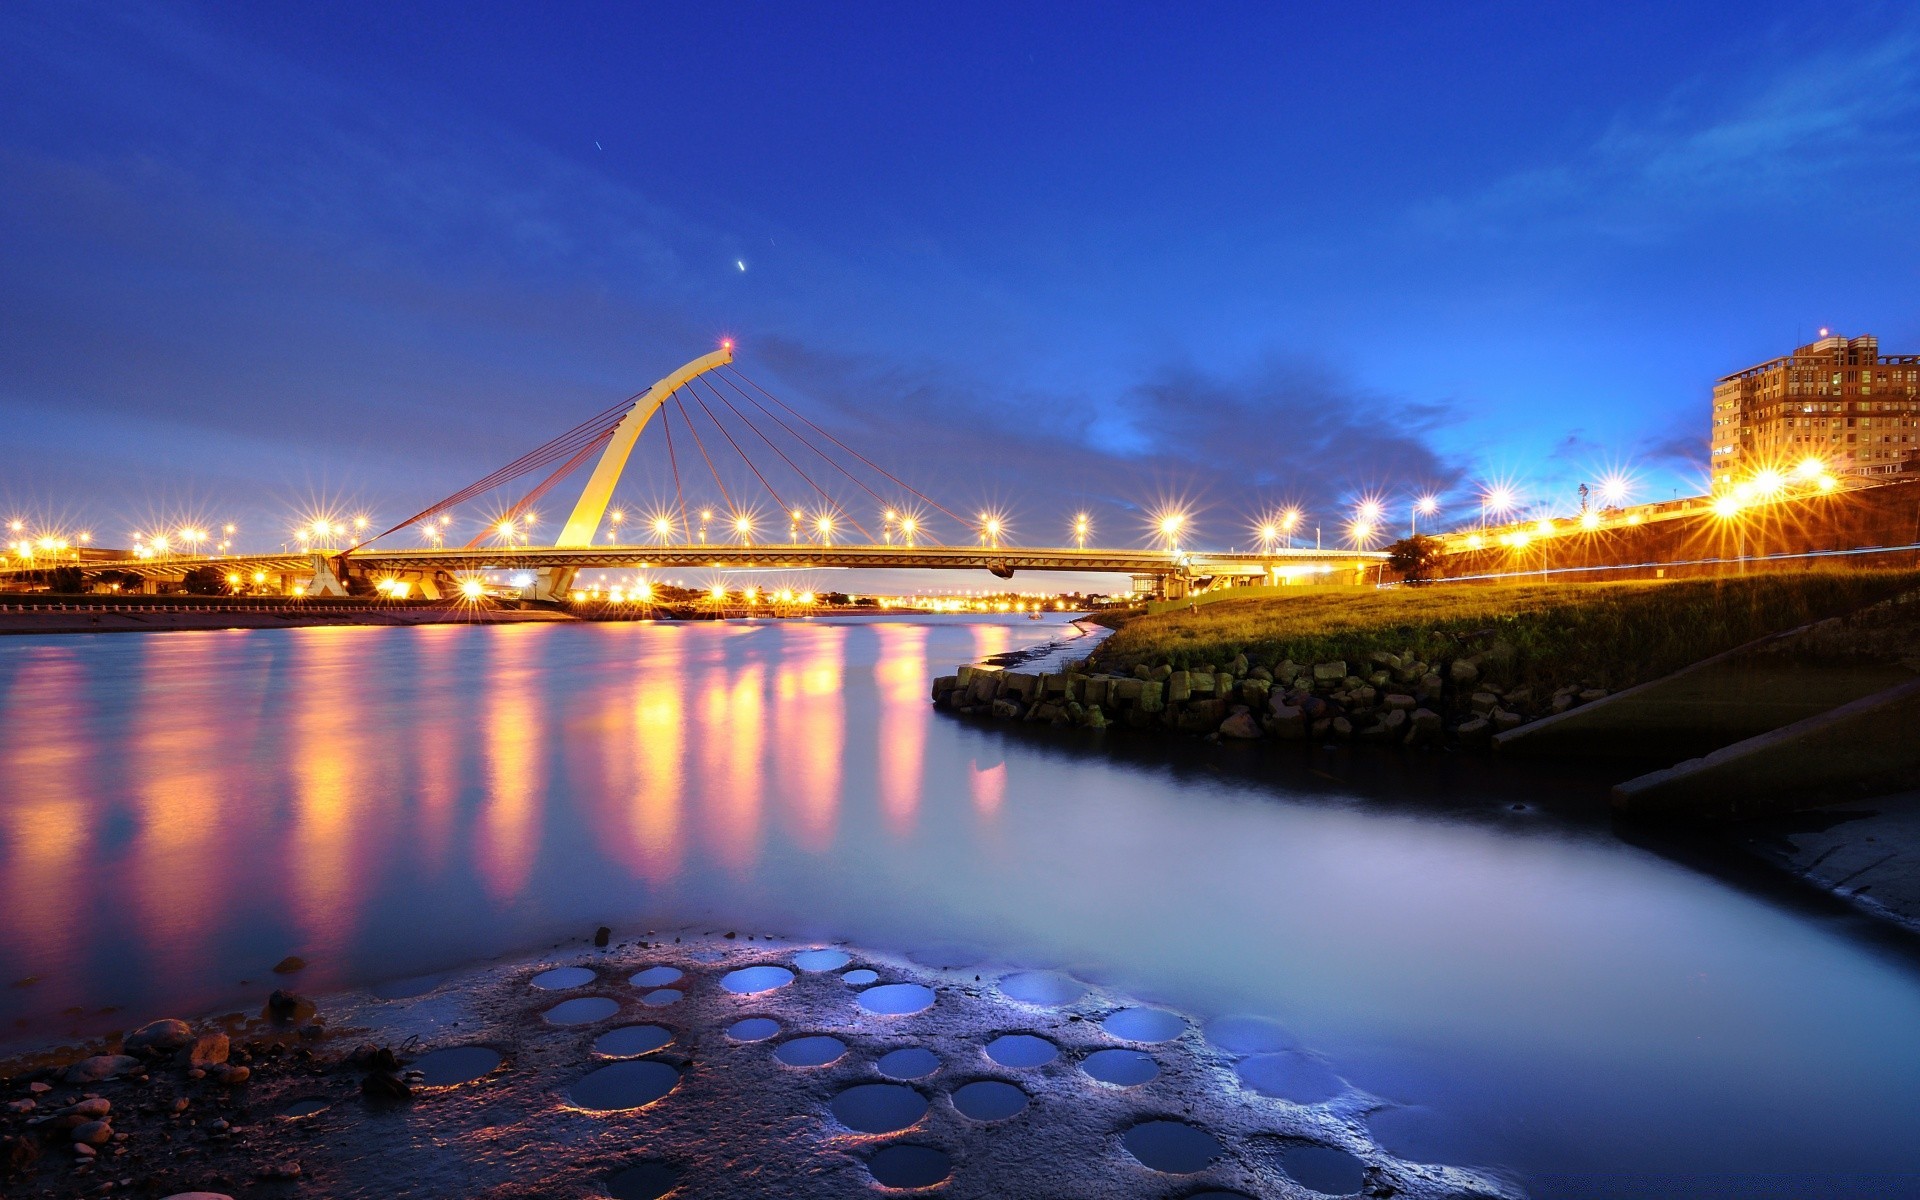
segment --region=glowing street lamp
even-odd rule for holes
[[[822,545],[831,545],[831,539],[834,529],[834,523],[830,514],[823,513],[815,520],[815,529],[819,536]]]
[[[1350,531],[1353,542],[1357,547],[1366,548],[1374,534],[1376,528],[1372,523],[1365,520],[1357,520],[1350,527]]]
[[[1260,524],[1258,531],[1258,538],[1262,552],[1271,552],[1282,535],[1279,524],[1271,519]]]
[[[1487,522],[1486,518],[1489,513],[1503,517],[1512,510],[1517,502],[1515,494],[1511,488],[1503,485],[1495,485],[1484,492],[1481,498],[1482,521],[1483,527]]]
[[[997,548],[999,544],[999,539],[1003,530],[1003,521],[996,515],[983,512],[980,516],[980,532],[982,539],[988,546]]]
[[[797,545],[800,541],[800,527],[805,515],[801,509],[795,508],[789,513],[790,521],[790,542]]]
[[[732,522],[734,532],[741,545],[750,546],[754,527],[750,514],[736,514]]]
[[[908,547],[913,547],[914,539],[918,526],[917,520],[911,514],[902,517],[899,523],[903,542]]]
[[[1082,511],[1074,517],[1073,532],[1077,549],[1085,549],[1091,529],[1090,515]]]
[[[1416,500],[1412,508],[1410,526],[1410,534],[1417,537],[1417,524],[1420,516],[1432,516],[1438,509],[1438,498],[1432,495],[1425,495]]]
[[[1618,507],[1627,500],[1629,492],[1628,482],[1622,475],[1614,474],[1602,479],[1600,483],[1600,492],[1603,502],[1610,507]]]
[[[657,541],[664,544],[670,539],[672,532],[672,522],[668,517],[661,515],[653,518],[651,522],[651,529]]]
[[[1162,515],[1157,522],[1157,530],[1160,536],[1166,543],[1169,552],[1178,553],[1180,534],[1186,522],[1186,514],[1179,512],[1172,512]]]

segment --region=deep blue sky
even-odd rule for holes
[[[246,545],[277,545],[293,513],[318,501],[396,519],[735,334],[742,365],[957,511],[1005,506],[1022,541],[1060,542],[1068,512],[1090,506],[1108,540],[1141,540],[1140,508],[1174,496],[1196,505],[1201,542],[1245,545],[1250,515],[1292,499],[1333,526],[1356,494],[1448,488],[1458,517],[1483,478],[1515,478],[1530,501],[1567,510],[1578,483],[1627,465],[1650,497],[1700,483],[1712,378],[1788,349],[1822,325],[1920,351],[1920,13],[1913,6],[1769,3],[1174,5],[755,6],[15,3],[0,23],[0,504],[98,527],[109,541],[157,517],[238,518]],[[663,494],[656,477],[623,489],[641,506]]]

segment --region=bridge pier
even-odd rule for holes
[[[577,568],[561,567],[542,567],[536,572],[534,581],[522,592],[526,599],[559,604],[567,600],[579,572]]]
[[[336,570],[335,560],[326,554],[314,554],[309,557],[314,571],[306,593],[312,596],[346,597],[348,593],[344,580]]]

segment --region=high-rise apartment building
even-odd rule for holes
[[[1809,458],[1818,458],[1833,475],[1877,476],[1920,469],[1920,355],[1881,356],[1876,336],[1832,337],[1823,329],[1821,339],[1791,353],[1719,379],[1714,389],[1711,463],[1714,486],[1739,482],[1766,468],[1790,470]]]

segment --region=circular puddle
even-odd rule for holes
[[[1264,1017],[1235,1015],[1218,1018],[1207,1023],[1203,1031],[1206,1040],[1213,1045],[1230,1053],[1241,1054],[1268,1053],[1296,1048],[1297,1042],[1279,1022]]]
[[[565,990],[585,985],[594,981],[597,975],[591,968],[573,966],[555,968],[539,973],[532,978],[531,985],[540,990]]]
[[[543,1016],[548,1023],[561,1026],[584,1024],[602,1020],[619,1012],[619,1004],[609,997],[579,997],[564,1001],[545,1011]]]
[[[992,1060],[1001,1065],[1014,1068],[1031,1068],[1044,1065],[1058,1057],[1058,1047],[1049,1040],[1031,1034],[1008,1034],[995,1039],[985,1046],[985,1052]]]
[[[739,995],[767,992],[790,984],[796,976],[786,967],[774,965],[757,965],[738,969],[728,973],[721,979],[721,986],[728,992]]]
[[[293,1100],[280,1109],[278,1115],[285,1118],[301,1118],[313,1115],[330,1107],[332,1102],[328,1099],[319,1097],[304,1097]]]
[[[649,1053],[672,1043],[676,1035],[670,1030],[659,1025],[643,1024],[616,1028],[601,1035],[593,1044],[592,1049],[594,1053],[610,1057],[625,1057]]]
[[[1062,973],[1047,971],[1029,971],[1008,975],[1000,981],[1000,989],[1005,996],[1020,1002],[1037,1006],[1057,1006],[1072,1003],[1086,994],[1088,989],[1078,981]]]
[[[756,1042],[766,1040],[778,1034],[781,1028],[778,1022],[770,1018],[762,1017],[752,1017],[740,1020],[729,1026],[726,1032],[728,1037],[736,1041],[745,1042]]]
[[[892,1132],[912,1126],[925,1115],[928,1105],[927,1098],[914,1088],[899,1084],[862,1084],[846,1089],[833,1098],[830,1107],[835,1117],[845,1126],[859,1132],[876,1134]]]
[[[860,1006],[872,1013],[886,1015],[904,1015],[922,1012],[933,1005],[936,993],[930,988],[916,983],[879,984],[859,993]]]
[[[997,1080],[978,1080],[954,1090],[951,1095],[953,1105],[962,1115],[979,1122],[999,1121],[1014,1116],[1027,1106],[1029,1098],[1023,1090],[1012,1084]]]
[[[457,1046],[433,1051],[425,1055],[411,1065],[410,1069],[421,1072],[423,1086],[452,1086],[480,1078],[496,1069],[502,1061],[501,1053],[487,1046]]]
[[[879,977],[876,971],[865,968],[857,968],[846,972],[841,976],[842,980],[849,985],[862,986],[875,983]]]
[[[1301,1054],[1282,1052],[1255,1055],[1242,1059],[1235,1068],[1243,1083],[1262,1094],[1302,1104],[1321,1103],[1340,1094],[1344,1088],[1338,1076],[1326,1066]]]
[[[675,1187],[681,1175],[680,1169],[664,1162],[646,1162],[617,1171],[607,1179],[607,1193],[616,1200],[659,1200]]]
[[[793,1038],[775,1048],[774,1057],[783,1064],[795,1067],[815,1067],[827,1065],[840,1059],[846,1051],[846,1044],[835,1037],[824,1035],[813,1035]]]
[[[1081,1067],[1085,1073],[1099,1082],[1122,1087],[1136,1086],[1148,1082],[1157,1077],[1160,1072],[1156,1061],[1144,1052],[1128,1049],[1113,1048],[1096,1051],[1082,1061]]]
[[[375,997],[383,999],[403,999],[425,994],[439,985],[447,977],[442,974],[428,974],[386,981],[373,986],[370,990]]]
[[[582,1108],[598,1111],[612,1111],[638,1108],[654,1102],[672,1091],[680,1079],[679,1071],[667,1063],[650,1059],[637,1059],[614,1063],[591,1072],[576,1082],[568,1093],[572,1102]]]
[[[1359,1192],[1365,1183],[1365,1168],[1360,1159],[1343,1150],[1315,1143],[1292,1147],[1281,1155],[1282,1166],[1288,1176],[1309,1189],[1325,1195],[1346,1196]]]
[[[934,1147],[897,1143],[879,1150],[868,1161],[868,1168],[875,1181],[888,1188],[906,1190],[931,1187],[945,1181],[951,1173],[950,1158],[946,1153]]]
[[[851,961],[851,956],[847,952],[832,948],[819,948],[799,952],[794,955],[794,963],[801,970],[809,972],[822,972],[836,970]]]
[[[1149,1008],[1131,1008],[1117,1011],[1102,1021],[1101,1027],[1108,1034],[1125,1040],[1143,1042],[1163,1042],[1179,1036],[1185,1030],[1185,1022],[1180,1016],[1169,1011]]]
[[[662,1007],[673,1004],[683,998],[684,993],[678,989],[668,988],[661,988],[650,992],[641,998],[642,1004],[649,1007]]]
[[[890,1078],[904,1080],[925,1078],[939,1069],[940,1061],[937,1055],[928,1049],[917,1047],[908,1047],[889,1052],[877,1061],[876,1066],[881,1074]]]
[[[631,976],[628,982],[634,986],[644,988],[654,988],[674,983],[681,979],[684,973],[678,968],[667,965],[654,965],[646,968]]]
[[[1224,1146],[1211,1134],[1200,1128],[1180,1121],[1155,1120],[1130,1127],[1122,1136],[1123,1146],[1142,1164],[1154,1170],[1171,1174],[1189,1174],[1201,1170],[1224,1152]]]

